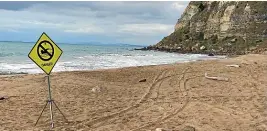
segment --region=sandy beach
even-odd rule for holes
[[[55,122],[55,130],[114,131],[154,131],[158,128],[168,129],[174,131],[208,131],[267,131],[267,61],[267,55],[250,54],[238,57],[220,60],[214,60],[164,65],[136,67],[89,71],[77,71],[52,73],[51,78],[52,97],[60,109],[65,115],[69,122],[64,121],[63,117],[55,107],[53,107]],[[50,120],[49,107],[46,108],[36,127],[34,125],[46,102],[48,94],[47,81],[44,74],[36,74],[32,75],[0,76],[0,97],[6,98],[0,101],[0,130],[50,130]],[[205,72],[208,76],[228,78],[223,80],[214,80],[205,78]],[[234,67],[226,66],[227,65],[237,64],[241,67]],[[143,79],[147,79],[142,82],[138,82]]]

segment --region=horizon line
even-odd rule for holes
[[[97,42],[92,41],[90,42],[57,42],[57,44],[87,44],[102,45],[124,45],[139,46],[147,46],[149,45],[139,44],[141,45],[136,44],[132,44],[122,43],[109,43],[105,44],[107,43]],[[4,40],[0,40],[0,42],[14,42],[29,43],[35,43],[37,42],[29,41],[16,41]]]

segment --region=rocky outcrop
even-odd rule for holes
[[[267,37],[267,2],[261,1],[251,1],[247,2],[243,1],[213,1],[211,2],[207,1],[203,2],[199,1],[193,1],[195,2],[190,2],[181,17],[177,22],[175,26],[174,32],[168,36],[164,38],[158,43],[154,45],[144,48],[144,50],[157,50],[173,52],[186,53],[203,53],[228,54],[241,54],[250,53],[251,49],[259,47],[262,44],[266,43]]]

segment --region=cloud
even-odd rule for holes
[[[7,29],[8,32],[20,32],[20,31],[13,29]]]
[[[25,2],[21,1],[1,1],[0,4],[1,2],[0,7],[0,9],[11,10],[16,10],[14,11],[19,10],[20,10],[31,6],[37,3],[47,3],[45,2],[37,2],[29,1]]]
[[[155,24],[152,23],[148,24],[127,24],[119,26],[118,32],[127,33],[133,33],[142,35],[147,34],[147,35],[156,34],[160,34],[165,33],[163,34],[168,34],[173,31],[173,27],[174,27],[173,25],[159,24]]]
[[[95,33],[93,34],[100,33],[104,33],[104,30],[100,28],[92,28],[88,27],[86,28],[80,28],[76,29],[78,28],[72,29],[65,29],[64,32],[75,33]]]
[[[31,27],[34,26],[38,26],[41,27],[39,26],[50,27],[59,27],[63,25],[59,23],[48,22],[44,21],[32,20],[27,21],[19,20],[17,22],[22,25],[26,24],[27,25],[31,25]],[[29,27],[25,27],[23,28],[27,28]]]
[[[183,11],[187,5],[187,3],[175,2],[171,4],[171,6],[174,10],[175,9],[179,11]]]
[[[105,2],[56,2],[52,2],[22,2],[18,3],[14,2],[0,2],[0,18],[5,18],[0,20],[0,30],[14,31],[40,30],[60,33],[75,34],[87,34],[104,35],[112,37],[115,39],[123,36],[127,40],[135,39],[129,37],[136,37],[137,40],[141,36],[145,38],[154,36],[151,41],[159,40],[164,36],[168,35],[174,30],[174,26],[188,2],[136,2],[138,1],[130,2],[117,2],[113,1]],[[21,4],[21,6],[17,5]]]

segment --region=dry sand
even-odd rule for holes
[[[65,122],[61,114],[53,106],[55,121],[55,130],[116,131],[141,131],[150,130],[154,131],[158,128],[170,129],[177,131],[187,130],[208,131],[267,131],[267,110],[266,106],[267,100],[267,55],[247,55],[244,56],[222,60],[202,61],[179,64],[152,66],[137,67],[91,71],[80,71],[52,73],[51,77],[52,91],[52,96],[56,103],[67,118],[69,122]],[[0,97],[3,96],[9,97],[0,101],[0,130],[50,130],[50,124],[49,107],[46,108],[37,126],[34,125],[45,104],[48,94],[46,81],[43,74],[38,74],[34,75],[25,75],[4,77],[0,77]],[[207,79],[203,76],[206,72],[211,76],[227,77],[230,81],[220,81]],[[227,67],[228,64],[237,64],[242,67]],[[138,81],[146,78],[146,82],[140,82]]]

